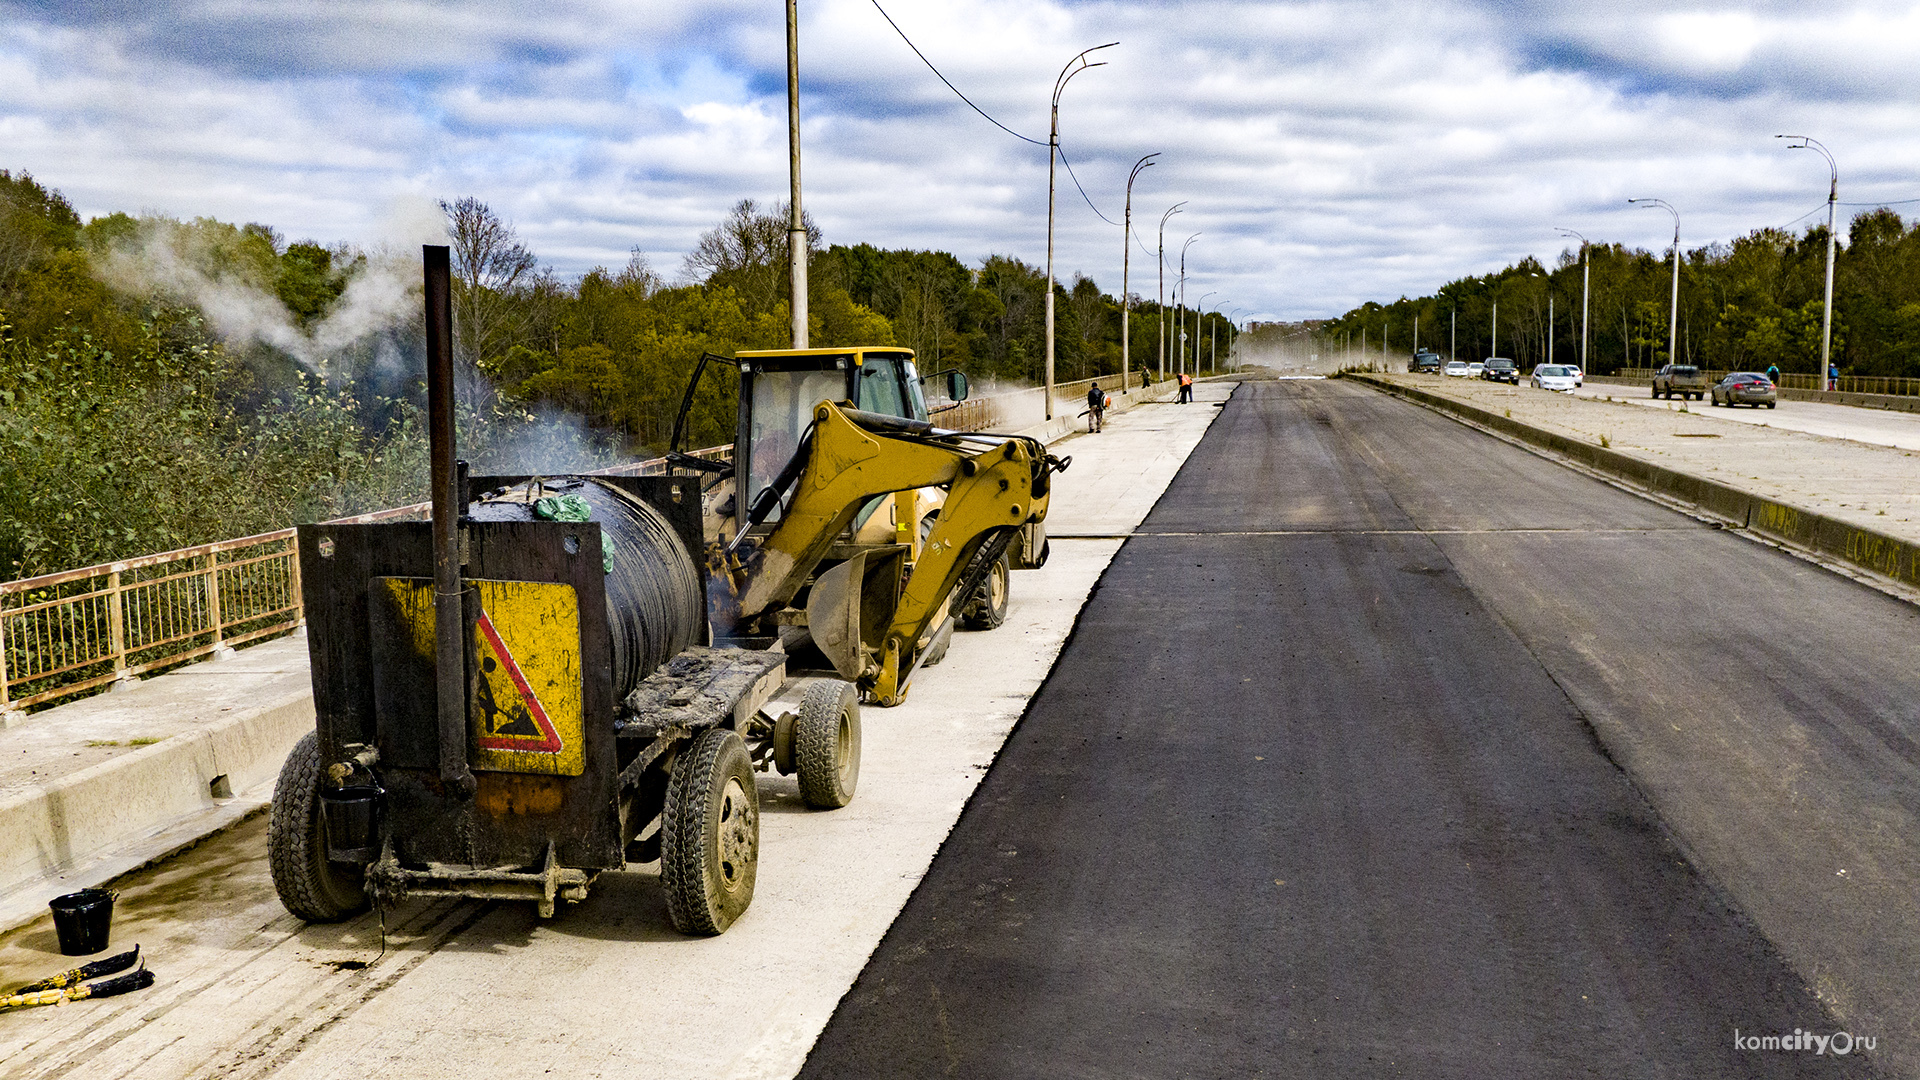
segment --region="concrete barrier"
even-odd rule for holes
[[[1910,586],[1920,587],[1920,545],[1845,522],[1809,509],[1786,504],[1531,425],[1428,390],[1395,384],[1364,373],[1350,373],[1345,377],[1466,420],[1568,458],[1646,490],[1692,506],[1707,515],[1789,545],[1832,558]]]
[[[257,811],[270,795],[271,785],[292,746],[315,725],[311,692],[301,691],[257,704],[254,708],[42,784],[17,791],[0,801],[0,930],[42,914],[46,901],[61,893],[97,885],[186,846]],[[183,832],[176,828],[184,822],[195,823]]]

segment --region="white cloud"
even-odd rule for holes
[[[1141,153],[1164,152],[1135,188],[1136,231],[1148,241],[1164,207],[1188,199],[1169,244],[1203,231],[1188,260],[1196,286],[1266,317],[1327,314],[1561,248],[1554,226],[1656,247],[1668,226],[1625,205],[1627,196],[1658,195],[1680,206],[1688,244],[1787,222],[1825,194],[1822,164],[1769,138],[1779,130],[1814,133],[1840,157],[1843,201],[1920,197],[1920,150],[1906,136],[1917,94],[1908,70],[1920,40],[1920,11],[1910,5],[1761,2],[1679,12],[1650,0],[1605,5],[1495,3],[955,0],[941,5],[891,4],[888,11],[952,80],[1007,126],[1044,140],[1052,80],[1075,49],[1118,39],[1107,66],[1076,76],[1061,103],[1062,143],[1100,210],[1117,218],[1127,169]],[[540,256],[565,274],[623,262],[634,244],[667,268],[739,197],[779,200],[787,189],[781,5],[741,0],[545,5],[499,0],[466,3],[155,0],[150,3],[0,4],[10,32],[0,43],[0,167],[25,168],[68,193],[84,213],[147,209],[272,223],[291,238],[415,241],[419,228],[394,224],[392,208],[474,193],[514,220]],[[832,241],[949,249],[967,260],[1004,252],[1037,264],[1045,258],[1046,152],[993,129],[941,86],[866,0],[816,0],[802,5],[806,202]],[[1058,196],[1058,269],[1119,289],[1120,234],[1089,211],[1063,169]],[[1152,257],[1135,250],[1135,291],[1152,292]]]

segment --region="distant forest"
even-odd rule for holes
[[[418,251],[287,240],[272,226],[113,213],[82,222],[67,198],[24,174],[0,170],[0,577],[17,578],[416,501],[424,497],[425,455]],[[478,468],[559,471],[654,455],[664,447],[687,376],[701,353],[786,347],[790,328],[785,207],[743,201],[701,238],[672,284],[637,252],[624,266],[561,281],[483,201],[466,198],[442,203],[454,258],[461,450]],[[923,372],[958,366],[978,384],[1037,382],[1043,376],[1045,271],[1001,254],[972,267],[949,253],[824,244],[810,226],[810,334],[813,345],[898,344],[915,348]],[[1056,377],[1062,381],[1113,373],[1121,366],[1121,304],[1087,277],[1056,283]],[[732,437],[731,387],[709,378],[692,416],[691,444],[714,445]],[[1131,350],[1136,368],[1157,350],[1156,305],[1135,301]],[[1225,319],[1209,315],[1201,336],[1217,332],[1223,357],[1235,334]]]
[[[1816,372],[1819,368],[1827,231],[1823,223],[1797,236],[1780,229],[1759,229],[1728,244],[1717,243],[1683,252],[1680,270],[1677,347],[1680,361],[1714,369]],[[1530,258],[1489,275],[1452,280],[1431,295],[1384,304],[1369,302],[1323,325],[1319,340],[1327,351],[1361,347],[1402,359],[1413,352],[1416,318],[1420,345],[1447,355],[1456,339],[1458,358],[1471,361],[1493,356],[1493,307],[1499,304],[1498,353],[1530,366],[1545,359],[1550,338],[1556,360],[1574,361],[1580,344],[1583,269],[1577,247],[1564,251],[1551,270]],[[1836,257],[1832,343],[1834,361],[1846,375],[1920,377],[1920,221],[1910,226],[1893,210],[1880,208],[1854,216]],[[1595,243],[1590,248],[1589,364],[1595,373],[1667,363],[1672,255]]]

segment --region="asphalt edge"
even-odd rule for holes
[[[1795,550],[1866,573],[1870,582],[1883,578],[1899,588],[1895,594],[1909,600],[1920,587],[1920,544],[1847,523],[1819,512],[1773,500],[1715,481],[1635,458],[1615,450],[1579,440],[1416,387],[1401,386],[1365,373],[1347,373],[1344,377],[1405,400],[1439,411],[1569,460],[1624,483],[1631,489],[1679,503],[1713,520]]]
[[[1018,716],[994,751],[985,769],[962,805],[947,833],[928,860],[926,868],[886,930],[875,944],[854,980],[835,1003],[826,1023],[814,1036],[796,1076],[804,1075],[806,1062],[818,1046],[819,1040],[848,997],[857,989],[873,958],[883,949],[896,932],[899,920],[932,873],[932,867],[942,855],[975,803],[981,798],[994,766],[1021,729],[1028,724],[1037,700],[1044,694],[1058,670],[1060,661],[1074,642],[1087,612],[1103,588],[1105,580],[1131,540],[1130,536],[1116,537],[1119,542],[1108,562],[1095,579],[1062,641],[1046,674],[1028,697]],[[1192,450],[1142,519],[1143,524],[1174,484],[1192,456]],[[1202,443],[1223,410],[1213,410],[1213,416],[1200,438]],[[1200,442],[1195,442],[1194,451],[1199,448]]]

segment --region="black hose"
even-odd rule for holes
[[[668,520],[644,502],[611,485],[587,477],[560,477],[531,482],[479,501],[471,509],[472,520],[537,520],[530,496],[536,483],[540,495],[578,495],[590,509],[589,520],[600,524],[607,551],[605,584],[613,663],[614,701],[624,700],[642,679],[687,647],[705,640],[705,602],[697,565]]]

